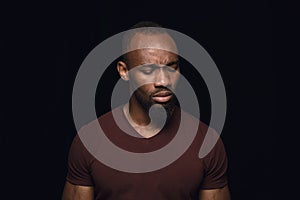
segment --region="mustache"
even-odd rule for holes
[[[157,95],[157,94],[162,92],[169,93],[171,95],[175,94],[168,88],[164,87],[160,88],[159,88],[152,92],[150,95],[153,96]]]

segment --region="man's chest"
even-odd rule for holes
[[[140,198],[147,199],[194,199],[190,196],[197,196],[200,185],[204,175],[203,163],[196,157],[188,155],[183,155],[183,156],[168,166],[159,170],[145,173],[131,173],[121,172],[106,166],[96,161],[91,164],[91,173],[95,186],[95,192],[103,199],[136,199]]]

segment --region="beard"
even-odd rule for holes
[[[141,94],[137,89],[133,94],[136,98],[137,102],[143,107],[145,111],[149,113],[150,117],[159,123],[170,119],[174,111],[176,105],[177,99],[174,93],[167,88],[160,88],[147,95],[145,95]],[[172,92],[172,95],[171,99],[167,102],[163,103],[159,103],[155,102],[152,98],[152,96],[161,91],[165,91]]]

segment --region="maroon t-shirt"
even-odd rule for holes
[[[126,133],[121,130],[115,121],[111,111],[99,118],[98,121],[106,137],[113,143],[119,147],[130,152],[143,153],[151,152],[162,148],[172,140],[178,131],[179,124],[184,127],[184,133],[189,134],[189,129],[196,121],[199,125],[196,137],[186,151],[179,158],[169,165],[158,170],[144,173],[130,173],[116,170],[105,165],[95,158],[87,149],[77,134],[72,143],[69,154],[67,181],[75,185],[90,186],[94,186],[95,196],[95,200],[130,199],[169,200],[198,199],[198,192],[202,189],[214,189],[224,187],[227,183],[226,173],[227,169],[227,160],[224,147],[220,137],[211,151],[203,158],[199,159],[199,151],[208,128],[205,124],[185,112],[176,109],[170,120],[158,134],[150,138],[135,137]],[[138,134],[130,125],[126,119],[120,106],[113,111],[122,117],[118,117],[118,124],[121,124],[133,133]]]

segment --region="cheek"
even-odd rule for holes
[[[152,84],[146,84],[138,88],[138,90],[139,92],[144,94],[149,95],[151,94],[154,88],[153,88]]]
[[[174,88],[175,88],[179,80],[180,76],[179,72],[178,74],[176,74],[172,76],[170,76],[171,87]]]
[[[135,72],[137,73],[132,73],[130,76],[130,80],[135,84],[140,86],[144,85],[155,82],[151,79],[153,79],[153,77],[146,75],[141,74],[143,73]]]
[[[139,88],[139,90],[144,91],[142,92],[146,93],[150,91],[153,90],[153,83],[148,83],[151,82],[148,77],[144,76],[137,73],[134,73],[130,74],[130,84],[132,89],[135,88]]]

